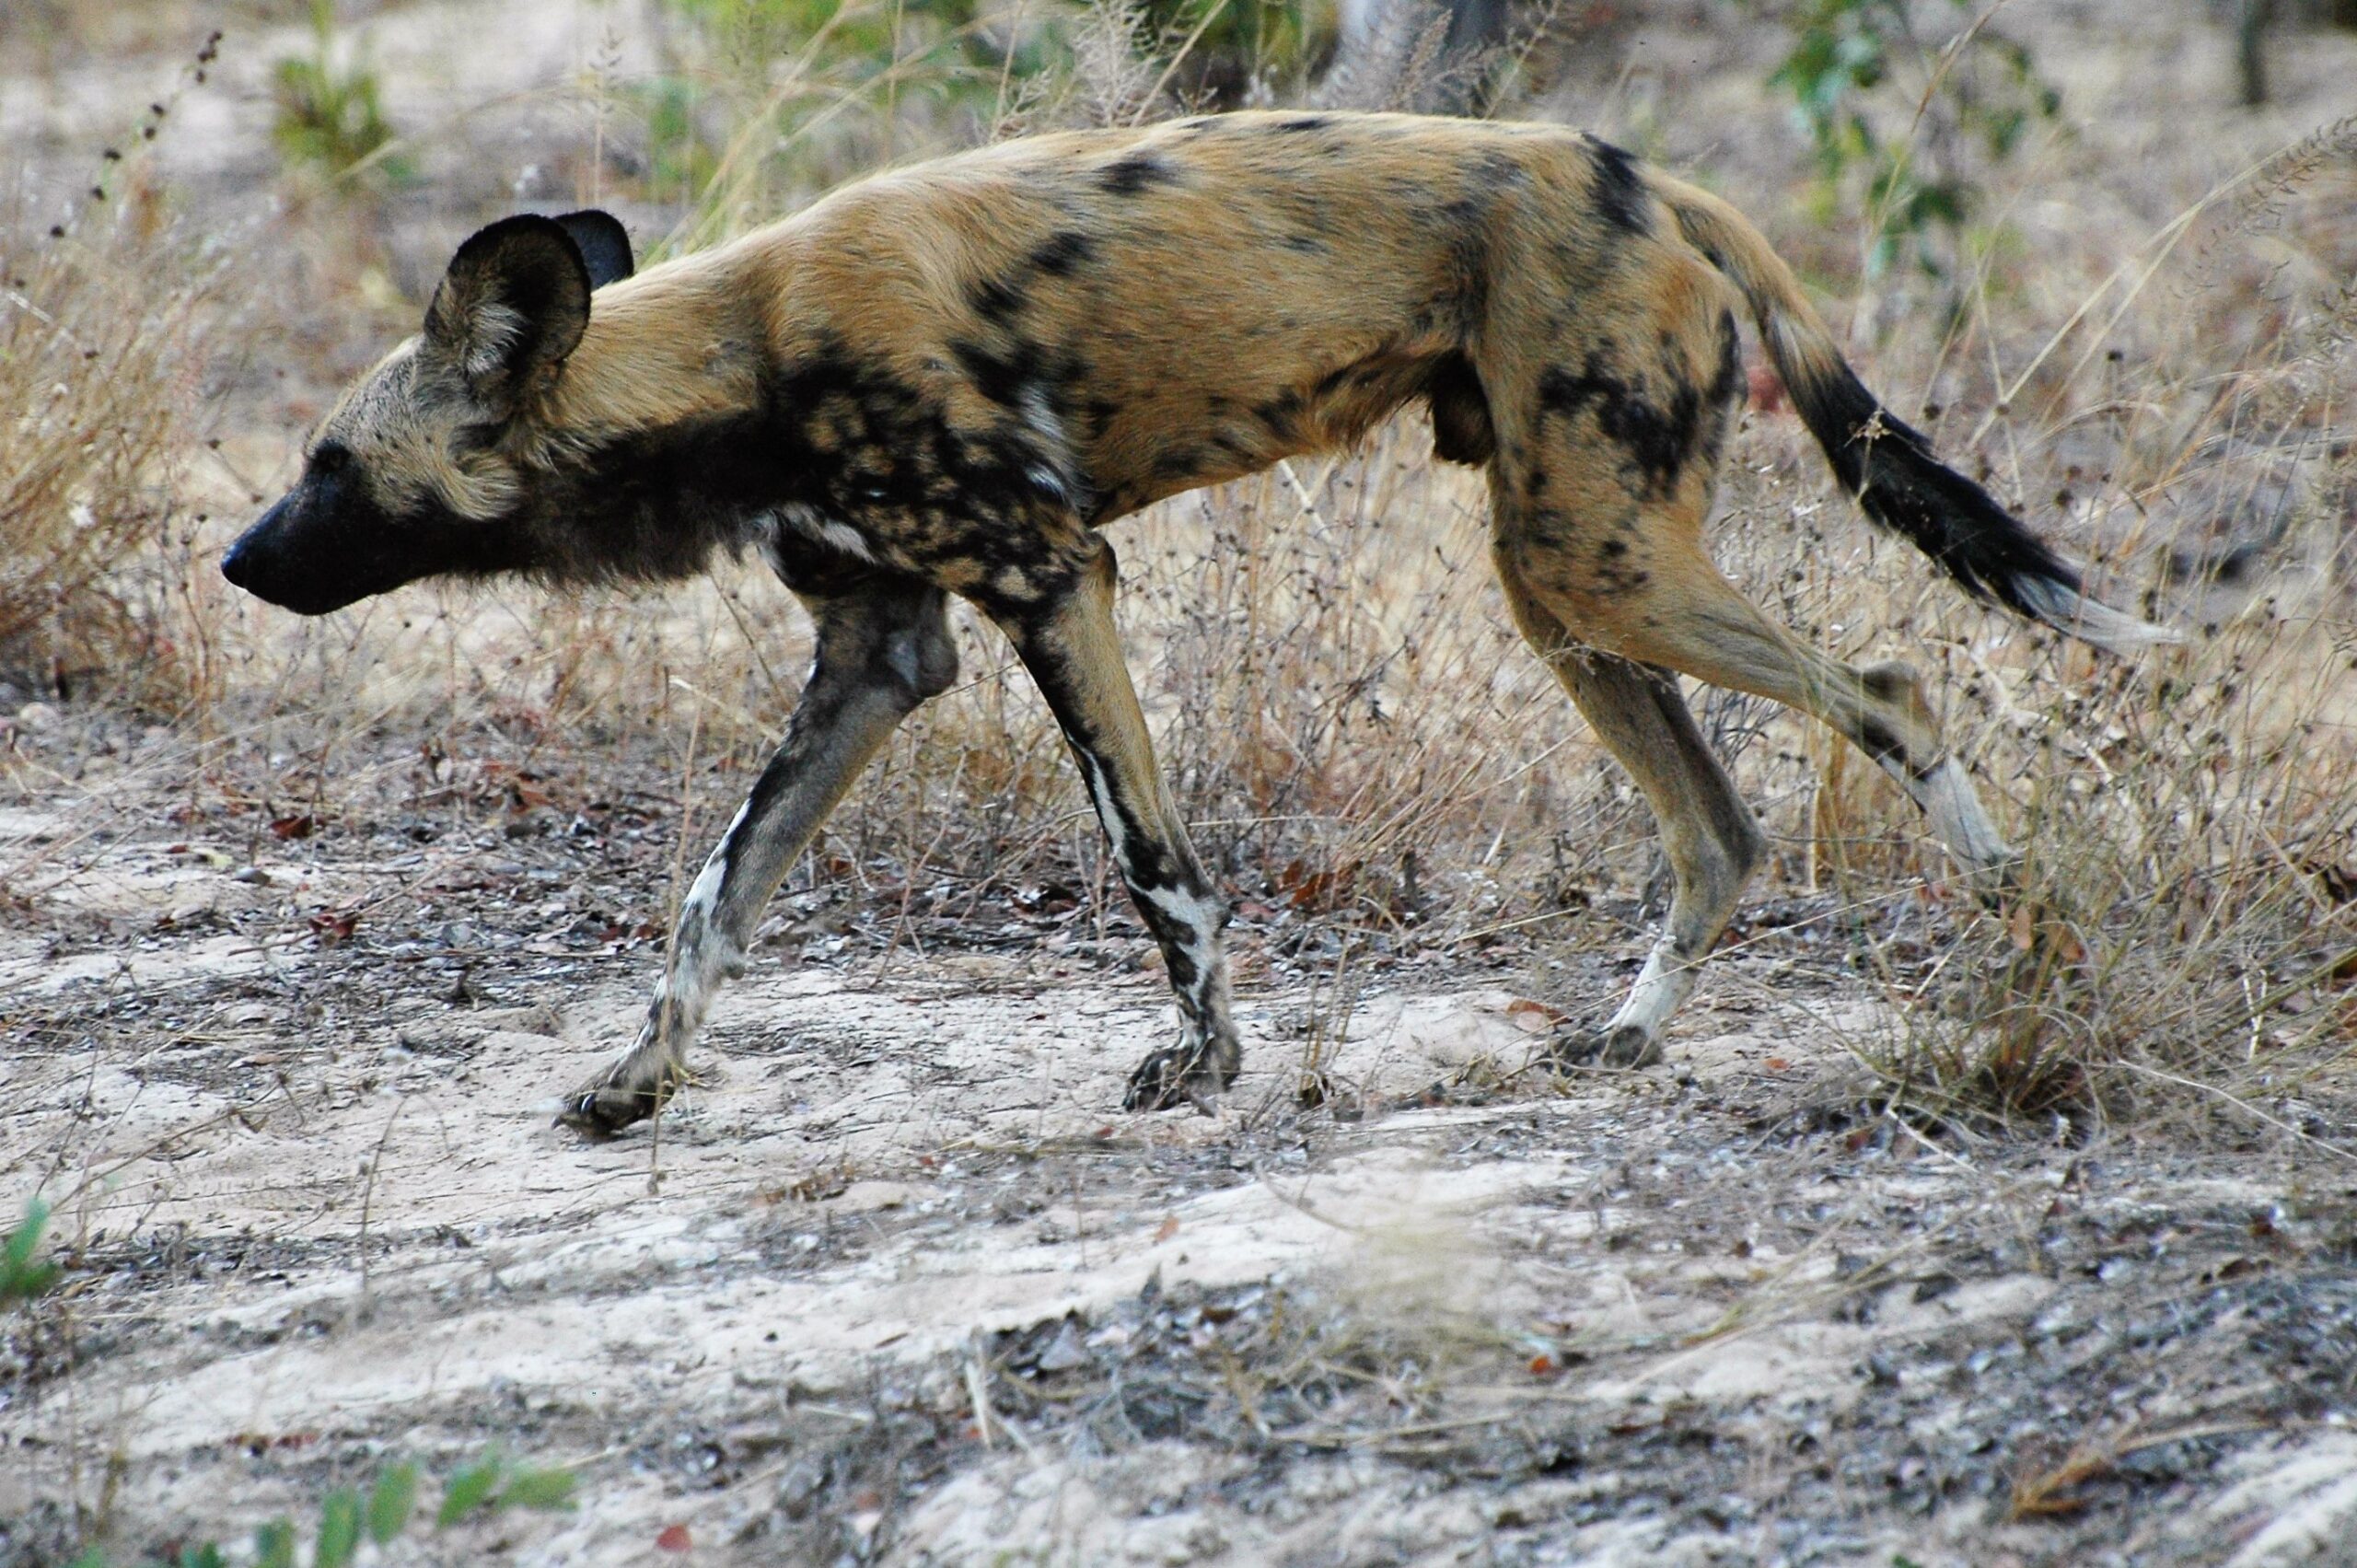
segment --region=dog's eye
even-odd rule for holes
[[[307,465],[312,473],[321,476],[330,475],[343,470],[350,463],[350,452],[341,443],[331,441],[322,443],[310,453]]]

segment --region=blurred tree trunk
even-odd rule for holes
[[[2247,109],[2263,105],[2268,99],[2264,54],[2264,32],[2272,12],[2272,0],[2239,0],[2236,21],[2236,52],[2239,85],[2239,103]]]

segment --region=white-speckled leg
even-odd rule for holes
[[[1132,1076],[1125,1102],[1129,1109],[1154,1109],[1189,1103],[1202,1105],[1230,1086],[1240,1063],[1221,935],[1228,912],[1201,865],[1156,767],[1148,730],[1122,659],[1112,615],[1115,567],[1112,551],[1099,541],[1072,588],[1035,610],[997,612],[1064,731],[1133,903],[1162,951],[1178,1005],[1182,1031],[1176,1044],[1150,1053]]]
[[[791,864],[902,717],[954,681],[957,665],[941,592],[896,579],[883,579],[827,597],[804,593],[819,633],[815,662],[784,742],[701,870],[683,902],[665,967],[635,1045],[610,1068],[568,1098],[560,1120],[592,1132],[610,1133],[655,1113],[686,1077],[686,1052],[719,985],[741,970],[747,947],[768,901]]]

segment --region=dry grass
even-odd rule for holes
[[[1885,961],[1885,979],[1903,1000],[1942,995],[1949,1022],[1910,1007],[1905,1039],[1861,1050],[1877,1071],[1933,1101],[2073,1117],[2181,1101],[2198,1081],[2210,1105],[2282,1096],[2345,1063],[2357,1027],[2349,984],[2357,975],[2357,865],[2351,865],[2352,652],[2346,539],[2352,475],[2345,405],[2357,296],[2337,285],[2355,238],[2321,218],[2357,181],[2357,127],[2343,121],[2239,173],[2177,214],[2061,322],[2024,372],[1991,380],[1995,407],[1950,409],[2006,443],[2008,488],[2032,500],[2049,494],[2077,516],[2077,549],[2119,563],[2113,587],[2197,630],[2192,645],[2131,669],[2031,635],[2003,653],[1972,637],[1940,634],[1956,612],[1935,606],[1930,625],[1952,699],[1950,721],[1989,777],[2014,798],[2031,897],[1939,958],[1929,975]],[[1875,588],[1857,585],[1824,608],[1836,624],[1926,624],[1920,606],[1876,605]],[[1857,804],[1819,792],[1816,833],[1837,839]],[[2286,265],[2270,237],[2304,231],[2308,267]],[[1834,788],[1858,769],[1825,772]]]
[[[2007,1506],[2008,1522],[2053,1518],[2079,1513],[2090,1505],[2081,1489],[2114,1474],[2122,1461],[2136,1455],[2173,1444],[2189,1442],[2251,1430],[2251,1423],[2200,1423],[2156,1432],[2141,1431],[2133,1425],[2108,1441],[2091,1441],[2073,1446],[2062,1458],[2048,1466],[2032,1466],[2015,1477]]]
[[[71,215],[53,215],[23,192],[0,225],[0,403],[9,422],[0,460],[0,672],[63,696],[93,680],[142,703],[174,709],[199,678],[156,563],[192,538],[182,482],[198,424],[206,341],[220,313],[219,258],[191,254],[188,239],[171,228],[148,159],[110,148]],[[156,111],[138,129],[152,133],[166,118]]]

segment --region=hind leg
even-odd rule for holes
[[[1738,343],[1721,285],[1698,258],[1650,254],[1588,281],[1576,319],[1527,310],[1500,323],[1476,358],[1495,438],[1491,474],[1495,558],[1521,626],[1650,798],[1678,880],[1668,928],[1602,1044],[1608,1057],[1645,1059],[1662,1023],[1692,987],[1695,969],[1720,933],[1760,851],[1757,831],[1687,713],[1667,671],[1771,699],[1827,723],[1870,754],[1925,811],[1933,830],[1974,876],[1991,877],[2014,857],[1943,740],[1918,679],[1902,665],[1854,669],[1800,644],[1760,613],[1719,573],[1701,543],[1724,436],[1741,381]],[[1532,288],[1495,290],[1501,312],[1523,299],[1562,297],[1576,283],[1534,255],[1520,260],[1543,274]]]
[[[1861,748],[1901,786],[1924,813],[1930,829],[1978,884],[1991,888],[2018,859],[1980,802],[1960,761],[1947,749],[1918,675],[1904,664],[1891,662],[1856,669],[1802,644],[1760,613],[1718,572],[1681,517],[1648,528],[1648,569],[1638,583],[1623,582],[1608,597],[1569,578],[1553,558],[1522,564],[1532,590],[1586,640],[1633,660],[1666,667],[1710,684],[1763,696],[1824,722]]]
[[[1866,751],[1909,792],[1938,837],[1985,894],[1992,890],[2016,858],[1982,807],[1959,761],[1946,750],[1917,676],[1898,663],[1855,669],[1795,642],[1742,598],[1696,546],[1681,549],[1675,533],[1653,535],[1643,581],[1620,580],[1608,596],[1550,573],[1562,564],[1555,553],[1500,545],[1498,554],[1516,618],[1603,739],[1635,778],[1654,808],[1677,882],[1668,923],[1624,1005],[1581,1053],[1616,1063],[1643,1064],[1658,1060],[1660,1028],[1693,988],[1699,966],[1720,935],[1764,847],[1756,826],[1704,743],[1667,670],[1774,700],[1827,723]]]
[[[1700,965],[1722,934],[1765,849],[1764,836],[1705,740],[1669,673],[1577,645],[1559,620],[1508,576],[1506,592],[1519,627],[1562,683],[1596,734],[1638,784],[1653,810],[1673,873],[1675,890],[1666,924],[1623,1005],[1592,1040],[1571,1042],[1565,1056],[1628,1066],[1650,1065],[1660,1059],[1659,1029],[1692,991]]]
[[[1974,880],[1989,886],[2018,860],[1978,796],[1960,759],[1947,748],[1918,673],[1898,661],[1854,668],[1797,642],[1743,598],[1706,559],[1697,559],[1682,594],[1700,612],[1664,618],[1664,633],[1647,635],[1664,662],[1706,682],[1764,696],[1825,722],[1865,752],[1903,789],[1923,813],[1932,832]]]

